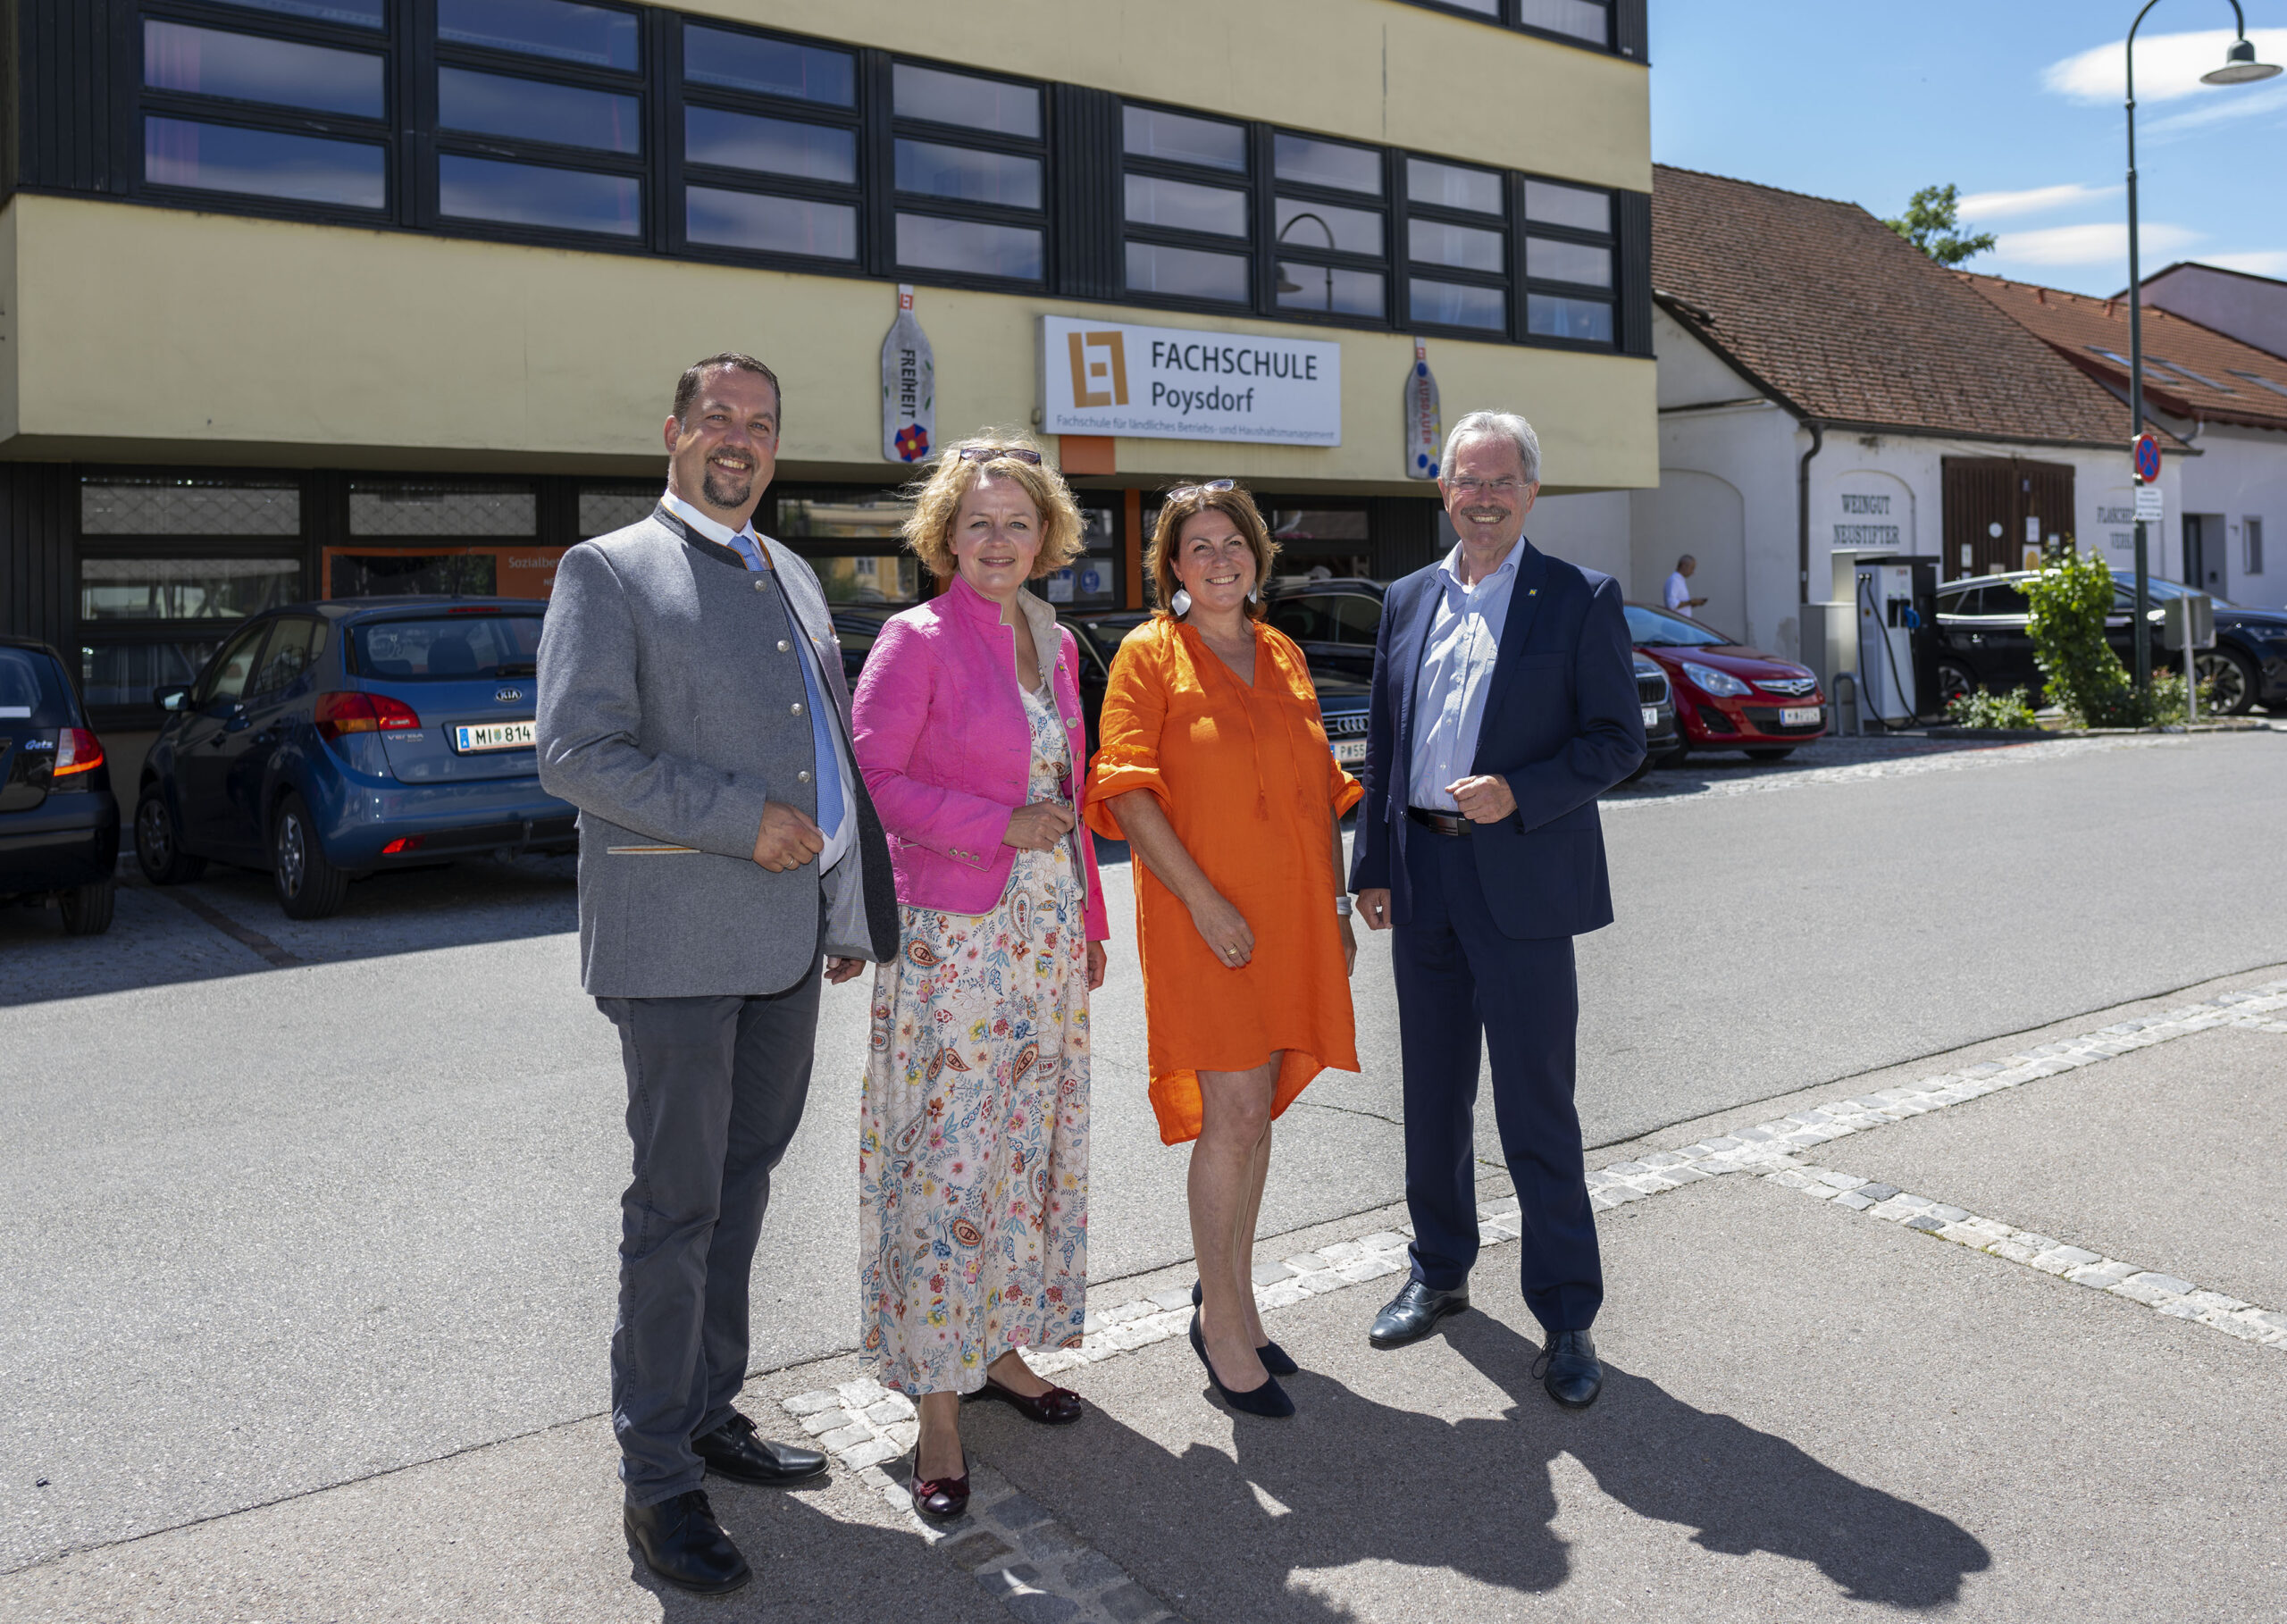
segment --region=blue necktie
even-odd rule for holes
[[[817,782],[817,825],[828,836],[836,833],[842,817],[844,799],[839,754],[825,708],[826,701],[811,657],[798,653],[808,700]],[[752,572],[768,568],[756,540],[741,530],[731,541]],[[789,621],[794,620],[790,606],[787,610]]]

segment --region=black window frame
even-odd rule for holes
[[[875,138],[861,158],[873,225],[871,264],[879,278],[964,289],[1046,293],[1053,288],[1059,274],[1051,206],[1057,182],[1051,87],[1047,81],[904,53],[869,51],[865,98]],[[1031,211],[923,193],[899,192],[895,186],[895,145],[901,138],[1037,160],[1041,167],[1040,207]],[[897,257],[897,216],[903,214],[1033,229],[1039,236],[1042,275],[1035,280],[903,264]],[[1019,87],[1034,93],[1039,111],[1039,137],[1028,138],[897,114],[894,105],[894,70],[900,63],[934,71]]]
[[[1282,319],[1309,321],[1311,324],[1386,331],[1395,328],[1396,298],[1394,289],[1396,232],[1403,228],[1395,150],[1351,138],[1261,123],[1256,127],[1255,163],[1258,176],[1257,293],[1259,313]],[[1311,268],[1367,272],[1380,276],[1383,294],[1381,314],[1372,316],[1279,304],[1277,287],[1281,260]],[[1276,172],[1276,142],[1282,133],[1323,144],[1356,149],[1377,155],[1382,185],[1378,196],[1297,180],[1280,180]],[[1384,232],[1379,257],[1282,237],[1276,220],[1280,199],[1378,214]]]
[[[1515,342],[1596,354],[1628,353],[1628,318],[1621,226],[1621,194],[1614,189],[1554,175],[1513,171],[1510,178],[1511,247],[1513,289],[1510,331]],[[1529,297],[1534,293],[1604,303],[1611,311],[1612,337],[1609,341],[1575,339],[1530,332]],[[1600,247],[1608,253],[1613,272],[1608,284],[1602,286],[1529,275],[1529,239],[1535,237]],[[1533,220],[1528,212],[1527,187],[1535,181],[1604,195],[1607,209],[1605,228],[1602,232]]]
[[[113,16],[113,46],[122,93],[113,98],[114,178],[124,194],[170,206],[372,227],[401,219],[408,177],[401,133],[409,121],[404,94],[403,5],[384,5],[384,28],[373,29],[201,0],[145,0],[118,8]],[[155,21],[378,56],[382,63],[383,112],[375,119],[152,87],[145,83],[145,21]],[[148,116],[262,132],[340,140],[379,148],[382,154],[383,204],[376,208],[174,185],[147,178],[145,126]]]
[[[1115,98],[1114,136],[1118,191],[1113,208],[1117,225],[1117,299],[1120,302],[1210,314],[1251,316],[1260,313],[1261,261],[1260,241],[1264,204],[1257,130],[1250,121],[1135,98]],[[1138,223],[1127,219],[1126,184],[1129,174],[1236,191],[1244,200],[1247,216],[1244,233],[1234,236]],[[1130,241],[1234,255],[1245,262],[1245,293],[1239,300],[1230,301],[1135,289],[1127,281],[1127,247]],[[1169,113],[1237,130],[1246,166],[1241,172],[1128,153],[1125,138],[1125,111],[1131,106],[1146,112]]]
[[[415,171],[411,216],[417,226],[480,239],[575,247],[611,244],[646,248],[662,241],[656,159],[659,146],[658,73],[655,65],[663,14],[657,8],[613,0],[577,0],[581,4],[631,13],[637,20],[638,64],[629,72],[535,54],[442,40],[438,37],[435,0],[412,0],[397,13],[415,18],[412,29],[406,125],[422,155]],[[439,121],[439,74],[448,66],[539,83],[630,96],[637,100],[638,150],[626,154],[523,138],[448,130]],[[441,208],[441,162],[447,155],[633,179],[639,190],[636,230],[628,235],[444,214]]]
[[[1491,13],[1450,0],[1404,0],[1408,4],[1489,27],[1496,27],[1555,43],[1640,63],[1646,63],[1646,0],[1585,0],[1588,4],[1600,5],[1606,13],[1606,29],[1602,41],[1526,21],[1520,0],[1497,0]]]
[[[1522,191],[1501,168],[1431,154],[1400,150],[1393,172],[1397,189],[1395,200],[1396,227],[1405,232],[1404,252],[1395,254],[1397,276],[1403,281],[1401,329],[1407,331],[1479,341],[1499,341],[1514,338],[1525,294],[1520,255]],[[1504,322],[1497,328],[1485,328],[1426,322],[1412,317],[1411,283],[1417,273],[1427,279],[1498,289],[1504,302]],[[1502,268],[1497,272],[1481,272],[1412,257],[1412,222],[1418,216],[1427,222],[1496,231],[1502,239]],[[1441,205],[1422,203],[1411,197],[1407,164],[1416,160],[1489,175],[1495,180],[1501,203],[1500,213],[1491,214]]]
[[[877,232],[867,198],[871,148],[877,138],[868,121],[868,52],[854,46],[744,25],[730,20],[670,11],[661,29],[661,175],[666,251],[679,257],[817,273],[869,274]],[[849,185],[691,162],[687,151],[688,108],[692,106],[848,130],[855,146],[855,172]],[[713,189],[846,205],[855,212],[854,252],[848,259],[691,241],[688,235],[688,190],[695,183]],[[685,30],[691,26],[813,49],[831,49],[852,61],[852,98],[847,106],[690,80],[684,54]]]

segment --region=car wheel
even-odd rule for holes
[[[105,933],[113,923],[115,900],[115,883],[108,880],[77,887],[61,892],[58,899],[63,928],[66,935],[85,936]]]
[[[313,920],[329,917],[339,909],[346,895],[349,875],[326,860],[314,831],[306,803],[297,793],[289,793],[280,806],[273,821],[271,842],[274,886],[283,911],[294,919]]]
[[[1937,695],[1941,711],[1957,699],[1966,697],[1974,691],[1977,685],[1968,671],[1961,666],[1950,661],[1940,661],[1936,667]]]
[[[2231,649],[2221,648],[2199,652],[2195,665],[2199,682],[2213,684],[2212,714],[2218,716],[2240,716],[2250,710],[2258,687],[2256,674],[2243,657]]]
[[[138,864],[147,879],[155,885],[165,886],[196,881],[207,866],[204,858],[189,855],[182,850],[178,830],[161,794],[155,787],[145,792],[137,808],[134,823],[134,841]]]
[[[1781,748],[1749,748],[1744,752],[1750,759],[1773,762],[1784,760],[1794,753],[1793,747]]]

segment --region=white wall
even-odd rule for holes
[[[2287,433],[2233,425],[2176,423],[2167,425],[2204,453],[2197,458],[2179,458],[2183,512],[2218,515],[2224,520],[2224,581],[2221,595],[2244,606],[2287,609]],[[2252,577],[2246,573],[2244,522],[2251,516],[2262,523],[2265,572]]]
[[[1526,521],[1526,534],[1540,551],[1616,577],[1626,592],[1629,582],[1629,490],[1612,490],[1539,498]]]

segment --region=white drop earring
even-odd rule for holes
[[[1248,595],[1248,602],[1252,603],[1259,603],[1261,599],[1261,588],[1260,582],[1255,585],[1251,587]]]
[[[1187,590],[1178,588],[1172,596],[1169,604],[1170,613],[1179,619],[1185,615],[1192,605],[1192,599]]]

